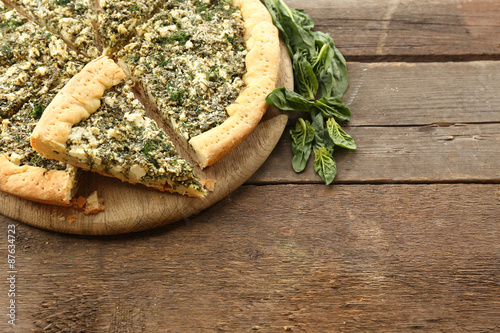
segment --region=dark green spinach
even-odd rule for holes
[[[311,107],[316,104],[312,101],[308,100],[301,95],[293,91],[288,90],[283,87],[276,89],[270,94],[266,97],[266,102],[270,105],[277,107],[281,110],[288,111],[309,111]]]
[[[339,98],[331,97],[327,97],[325,96],[320,99],[316,100],[315,107],[320,110],[323,115],[325,119],[334,118],[340,122],[349,121],[351,116],[350,110]]]
[[[310,116],[310,121],[300,118],[296,125],[295,130],[290,131],[292,138],[292,150],[293,154],[292,167],[297,172],[303,171],[312,151],[314,151],[314,169],[327,185],[332,183],[337,173],[337,169],[333,154],[335,146],[350,149],[356,149],[356,145],[352,137],[343,130],[338,122],[348,122],[352,116],[349,107],[340,100],[348,87],[348,77],[346,61],[342,54],[336,47],[334,41],[330,35],[320,31],[312,31],[315,22],[302,10],[289,8],[282,0],[262,0],[271,14],[273,21],[286,45],[292,61],[295,85],[295,91],[288,90],[282,87],[275,90],[265,98],[268,104],[285,111],[296,111],[307,112]]]
[[[314,24],[311,18],[306,14],[303,11],[289,8],[282,0],[263,0],[271,15],[274,23],[283,37],[288,49],[290,57],[300,50],[312,51],[315,47],[315,43],[314,36],[311,30]]]
[[[297,121],[295,130],[291,130],[290,132],[292,139],[292,149],[293,155],[292,162],[292,166],[295,172],[300,172],[304,170],[309,159],[310,155],[312,151],[312,145],[315,135],[314,130],[309,121],[299,118],[299,120]]]
[[[329,118],[326,123],[329,136],[335,145],[348,149],[357,149],[356,145],[352,137],[343,130],[340,125],[336,122],[334,118]]]
[[[36,102],[33,106],[33,110],[31,111],[30,116],[35,119],[40,119],[45,109],[44,105],[43,105],[40,103]]]
[[[333,157],[333,150],[329,150],[323,147],[314,151],[315,155],[314,160],[314,164],[313,168],[316,173],[322,178],[326,185],[331,184],[336,176],[337,172],[336,162]]]
[[[292,64],[293,64],[293,68],[295,84],[299,93],[303,96],[310,100],[314,100],[319,87],[317,79],[313,69],[313,65],[309,61],[306,51],[302,50],[294,54]]]

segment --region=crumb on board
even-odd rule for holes
[[[77,198],[73,198],[71,202],[72,207],[77,210],[84,210],[86,202],[86,198],[80,196]]]
[[[81,196],[72,199],[72,207],[77,210],[84,211],[84,213],[88,215],[91,214],[95,214],[105,209],[104,202],[103,198],[99,197],[97,191],[93,191],[87,198]],[[74,220],[69,222],[71,223],[75,221]],[[75,219],[76,221],[76,216]]]
[[[77,218],[77,216],[75,215],[70,215],[68,218],[68,222],[71,224],[75,222]]]
[[[211,192],[214,191],[215,185],[215,180],[213,179],[203,179],[199,181],[202,185],[204,187],[209,191]]]
[[[94,214],[104,210],[104,200],[98,196],[98,195],[97,191],[93,191],[87,198],[87,200],[84,213],[87,214]]]

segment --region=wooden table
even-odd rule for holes
[[[336,153],[339,174],[333,186],[324,186],[311,169],[296,175],[290,167],[291,153],[288,129],[266,163],[247,183],[214,206],[193,217],[162,228],[134,234],[104,237],[72,236],[40,230],[0,216],[0,281],[0,332],[340,332],[500,332],[500,2],[496,0],[367,0],[286,0],[292,8],[303,8],[315,20],[317,29],[331,33],[349,63],[350,87],[343,100],[351,106],[353,117],[346,129],[357,141],[358,151]],[[9,224],[16,224],[16,326],[8,325],[8,284],[7,239]],[[298,116],[290,115],[290,129]]]

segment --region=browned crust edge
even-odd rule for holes
[[[227,107],[229,118],[219,126],[190,139],[189,143],[194,150],[196,159],[202,169],[214,164],[233,150],[249,135],[258,124],[268,108],[265,98],[276,86],[280,62],[280,51],[278,30],[273,24],[270,15],[264,5],[258,0],[236,0],[233,5],[240,8],[244,22],[246,47],[248,52],[246,56],[246,73],[243,77],[246,86],[234,103]]]
[[[77,189],[77,169],[69,165],[67,170],[48,170],[44,168],[24,165],[19,166],[9,161],[6,155],[0,155],[0,190],[7,193],[26,199],[43,203],[62,206],[68,206]]]
[[[70,130],[72,126],[87,118],[98,109],[100,105],[100,101],[105,90],[117,84],[126,78],[125,74],[115,62],[106,56],[102,56],[90,62],[64,86],[47,107],[32,133],[30,140],[34,149],[44,157],[59,160],[65,162],[64,158],[66,146]]]

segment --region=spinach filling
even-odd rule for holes
[[[139,78],[155,100],[155,104],[177,133],[187,140],[221,124],[229,117],[225,109],[236,100],[244,86],[242,78],[245,71],[245,62],[246,50],[243,36],[244,32],[243,21],[238,10],[225,1],[210,1],[188,0],[190,1],[169,1],[166,6],[168,10],[158,13],[138,30],[140,37],[134,39],[131,44],[119,53],[119,57],[127,63],[133,75]]]
[[[192,185],[202,187],[193,175],[192,165],[181,159],[165,132],[157,126],[155,121],[145,116],[144,106],[135,97],[128,83],[122,83],[107,90],[103,96],[101,107],[87,119],[72,127],[67,144],[67,154],[77,158],[91,169],[103,172],[109,175],[120,175],[130,181],[154,184],[164,183],[167,179],[178,185],[188,186]]]

